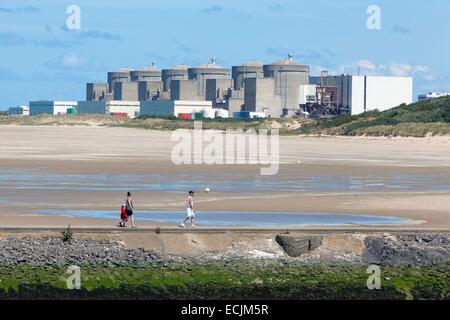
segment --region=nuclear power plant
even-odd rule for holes
[[[243,111],[259,112],[274,117],[297,114],[300,110],[299,98],[300,86],[309,84],[309,67],[296,62],[290,54],[287,59],[278,61],[267,65],[254,60],[233,67],[230,77],[230,69],[218,65],[214,59],[207,63],[192,67],[185,65],[179,65],[162,70],[158,69],[154,63],[150,67],[135,70],[127,68],[108,73],[107,83],[88,83],[86,89],[86,101],[93,101],[113,100],[120,101],[156,101],[161,100],[184,101],[210,101],[213,108],[225,109],[231,114]]]
[[[385,110],[406,103],[412,103],[412,92],[413,82],[411,77],[395,77],[362,75],[330,75],[325,70],[319,75],[310,75],[310,67],[296,61],[290,53],[286,58],[267,64],[253,60],[229,68],[218,65],[215,58],[207,63],[192,67],[182,64],[160,70],[154,62],[148,67],[136,69],[122,68],[116,71],[108,72],[105,83],[86,83],[86,101],[79,101],[76,107],[78,113],[106,113],[125,114],[131,117],[143,115],[187,117],[186,114],[200,111],[223,116],[240,117],[252,115],[256,117],[290,117],[294,116],[329,117],[345,114],[357,114],[376,109]],[[45,111],[55,114],[56,110],[61,113],[54,103],[30,102],[30,114],[36,114]]]

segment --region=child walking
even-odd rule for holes
[[[125,227],[125,224],[127,220],[127,216],[125,208],[125,206],[123,203],[121,207],[120,217],[121,221],[119,223],[119,227]]]

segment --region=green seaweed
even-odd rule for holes
[[[246,263],[225,263],[221,262],[204,265],[186,264],[168,264],[157,266],[81,266],[81,290],[71,290],[67,289],[65,280],[67,276],[65,268],[45,267],[34,267],[23,265],[12,267],[0,267],[0,298],[8,299],[25,297],[34,299],[57,298],[100,299],[121,299],[125,298],[146,299],[449,299],[450,283],[446,280],[450,270],[450,264],[442,264],[418,267],[400,266],[381,266],[382,274],[382,285],[380,290],[369,290],[366,286],[367,275],[366,270],[367,266],[357,265],[340,265],[336,266],[292,264],[282,265],[275,263],[265,263],[257,266]]]

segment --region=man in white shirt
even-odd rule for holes
[[[187,201],[187,213],[186,217],[182,223],[181,222],[180,227],[185,228],[185,223],[187,223],[190,219],[191,221],[191,227],[195,227],[194,223],[195,213],[193,201],[194,191],[189,191],[189,193]]]

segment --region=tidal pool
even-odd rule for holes
[[[411,220],[393,216],[362,215],[356,214],[318,213],[296,212],[256,212],[214,211],[202,211],[196,213],[196,224],[212,226],[289,226],[322,225],[378,225],[409,224],[415,222]],[[135,220],[180,223],[185,216],[185,211],[136,211],[134,215]],[[78,216],[83,217],[116,219],[119,220],[119,212],[108,210],[40,210],[35,213],[48,214]]]

